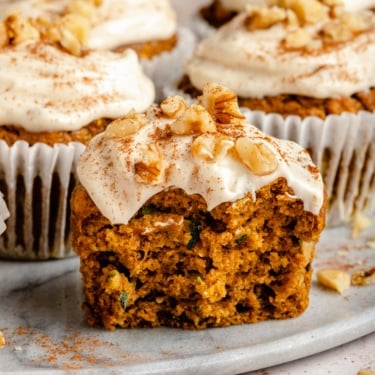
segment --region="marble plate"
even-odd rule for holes
[[[342,295],[319,286],[314,278],[311,294],[311,302],[307,311],[299,318],[282,321],[275,321],[194,332],[172,329],[151,329],[106,331],[88,327],[81,309],[82,298],[78,258],[33,263],[0,261],[0,328],[7,343],[0,351],[0,373],[45,374],[59,374],[73,372],[80,374],[236,374],[271,366],[307,356],[334,347],[375,331],[375,285],[350,288]],[[369,246],[368,242],[374,239],[375,228],[369,228],[355,240],[350,240],[350,227],[325,230],[318,248],[314,266],[315,270],[328,267],[345,269],[351,272],[357,269],[367,269],[375,267],[375,249]]]

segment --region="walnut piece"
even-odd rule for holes
[[[325,269],[317,272],[317,280],[324,286],[334,290],[341,294],[350,287],[351,283],[351,279],[350,274],[344,271],[335,269]]]
[[[192,104],[177,120],[170,125],[171,132],[176,135],[185,135],[200,134],[208,132],[216,132],[216,125],[214,121],[209,113],[205,108],[198,104]]]
[[[244,123],[245,117],[241,112],[238,104],[237,95],[231,90],[215,83],[208,83],[203,86],[202,95],[198,99],[198,103],[204,107],[209,113],[215,122],[221,124],[227,124],[238,125]]]
[[[160,150],[156,144],[151,144],[144,147],[141,151],[142,156],[140,162],[135,163],[134,167],[135,169],[135,175],[138,180],[144,183],[153,184],[157,184],[165,179],[165,175],[166,163],[162,154]]]
[[[235,143],[235,149],[237,154],[239,158],[248,168],[252,173],[258,176],[262,176],[270,174],[275,171],[278,166],[278,161],[274,153],[266,143],[259,141],[255,141],[245,137],[239,137]]]
[[[286,38],[285,39],[285,44],[287,48],[300,48],[308,45],[311,41],[311,37],[309,33],[304,29],[300,28],[295,31],[287,34]]]
[[[133,109],[129,114],[122,118],[117,119],[111,122],[107,127],[104,134],[106,138],[119,138],[128,136],[134,134],[142,127],[146,124],[147,120],[145,114],[136,113]]]
[[[369,270],[362,270],[356,271],[352,274],[351,279],[351,283],[352,285],[361,286],[373,284],[375,283],[375,268],[373,268]]]
[[[249,30],[267,29],[281,21],[283,21],[287,18],[287,14],[285,10],[278,7],[274,7],[261,6],[257,7],[249,8],[249,13],[245,20],[245,27]]]
[[[78,14],[68,14],[59,20],[58,27],[60,34],[60,44],[72,54],[77,56],[81,55],[82,51],[87,40],[90,24],[88,19]]]
[[[223,136],[207,134],[204,134],[197,137],[194,141],[191,147],[191,152],[193,156],[198,157],[207,161],[212,161],[219,160],[225,157],[229,151],[234,145],[233,141]]]
[[[328,10],[327,6],[324,6],[321,1],[315,0],[279,0],[279,6],[284,8],[293,10],[296,14],[298,18],[301,25],[314,24],[319,21],[328,18]]]
[[[160,107],[163,113],[170,118],[172,118],[176,119],[181,116],[183,115],[187,108],[187,104],[184,99],[180,96],[172,96],[167,98],[161,102]]]
[[[31,23],[21,16],[19,12],[11,14],[4,19],[1,34],[3,34],[2,41],[3,39],[3,43],[7,40],[9,44],[16,45],[24,42],[28,40],[37,40],[40,36],[39,32]],[[6,32],[6,36],[4,35]]]

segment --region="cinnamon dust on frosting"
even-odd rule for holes
[[[152,106],[146,114],[131,114],[110,124],[105,132],[95,137],[81,157],[78,167],[78,174],[81,183],[103,215],[109,219],[112,224],[126,224],[150,197],[169,187],[181,188],[188,194],[199,194],[206,200],[208,211],[224,202],[232,202],[249,194],[254,195],[257,190],[280,177],[284,177],[292,188],[296,197],[302,199],[306,210],[318,214],[324,202],[323,184],[320,174],[303,148],[294,143],[271,138],[246,122],[238,107],[237,98],[232,91],[215,84],[208,84],[204,87],[203,94],[196,103],[189,105],[181,97],[173,96],[166,99],[160,106]]]
[[[284,94],[293,94],[319,98],[345,97],[368,89],[375,86],[375,13],[368,11],[357,13],[346,12],[342,1],[292,0],[277,0],[273,6],[265,5],[249,7],[246,12],[242,12],[230,22],[200,42],[194,55],[186,66],[186,73],[194,87],[201,90],[205,82],[219,82],[235,91],[242,98],[259,98]]]
[[[0,114],[0,126],[15,125],[32,132],[53,131],[72,131],[80,129],[96,119],[121,117],[132,110],[143,111],[154,101],[154,85],[144,73],[135,52],[129,49],[121,53],[115,53],[108,51],[87,51],[81,42],[82,30],[75,27],[75,20],[71,20],[72,24],[48,23],[36,23],[25,19],[18,14],[11,14],[0,25],[0,65],[2,69],[0,75],[0,106],[2,110]]]

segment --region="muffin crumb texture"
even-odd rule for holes
[[[194,329],[254,322],[270,319],[284,319],[300,315],[308,307],[314,245],[318,238],[322,223],[313,215],[304,211],[302,201],[290,198],[290,193],[285,180],[281,179],[259,190],[256,202],[249,196],[232,203],[224,203],[208,213],[204,200],[199,196],[190,196],[178,189],[169,189],[153,196],[127,225],[112,225],[100,213],[82,186],[74,190],[72,201],[73,246],[81,259],[81,270],[86,298],[84,309],[90,324],[111,329],[118,327],[147,327],[168,326]]]

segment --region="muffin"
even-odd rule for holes
[[[103,326],[107,329],[168,326],[189,329],[197,329],[296,317],[308,307],[314,247],[325,224],[326,197],[321,176],[305,149],[292,142],[278,140],[264,134],[246,121],[239,109],[235,93],[218,85],[207,84],[197,102],[189,106],[180,96],[166,98],[159,106],[152,106],[145,115],[127,116],[110,124],[104,133],[95,136],[80,158],[77,169],[80,183],[74,189],[71,202],[72,246],[79,256],[85,297],[84,308],[89,323],[94,326]]]
[[[100,49],[121,51],[130,47],[136,50],[141,58],[150,58],[163,52],[172,50],[175,46],[177,41],[177,26],[175,13],[168,0],[140,0],[136,1],[128,0],[52,0],[48,1],[38,0],[7,0],[0,5],[0,15],[4,16],[10,11],[18,10],[27,18],[39,19],[40,22],[61,18],[64,22],[74,20],[79,28],[86,25],[85,38],[86,47],[90,49]]]
[[[19,259],[40,259],[55,258],[73,255],[69,241],[69,197],[75,182],[75,164],[86,143],[96,134],[104,130],[109,121],[133,111],[144,111],[154,101],[154,87],[151,81],[144,75],[136,54],[132,49],[120,53],[81,50],[78,39],[68,38],[53,42],[49,33],[54,27],[40,30],[18,15],[10,15],[0,26],[1,34],[0,63],[3,73],[0,79],[1,95],[0,132],[0,189],[3,193],[11,215],[7,223],[7,229],[0,239],[0,257]]]
[[[375,166],[373,146],[375,138],[375,13],[368,11],[355,13],[346,12],[340,2],[333,6],[312,0],[296,0],[290,7],[284,8],[280,0],[279,6],[270,7],[260,6],[241,14],[199,43],[193,58],[185,66],[185,77],[179,84],[180,89],[192,96],[200,95],[205,82],[214,81],[227,86],[238,94],[240,105],[249,109],[248,120],[271,135],[296,141],[309,150],[314,162],[320,169],[326,184],[330,200],[328,214],[328,225],[348,224],[357,213],[372,214],[375,210]]]

